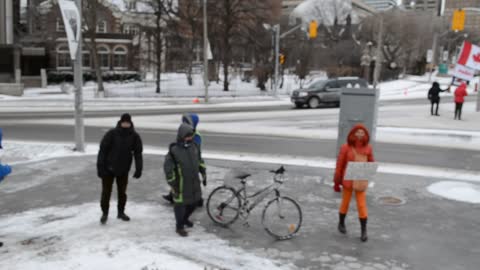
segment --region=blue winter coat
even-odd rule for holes
[[[0,183],[5,177],[5,176],[9,175],[12,171],[11,167],[7,165],[2,165],[0,162]],[[2,141],[3,133],[1,127],[0,129],[0,149],[2,149]]]
[[[11,167],[8,165],[4,165],[0,164],[0,182],[2,182],[6,176],[10,174],[12,171]]]

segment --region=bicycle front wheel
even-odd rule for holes
[[[299,204],[294,199],[287,197],[278,197],[268,202],[264,209],[262,216],[262,223],[266,231],[272,236],[280,240],[286,240],[291,238],[297,234],[302,224],[302,212]]]
[[[235,222],[239,216],[240,212],[241,202],[236,192],[233,188],[225,186],[221,186],[212,191],[212,192],[209,196],[207,203],[207,211],[208,215],[212,221],[218,224],[223,226],[227,226]]]

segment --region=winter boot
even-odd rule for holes
[[[338,229],[340,233],[345,234],[347,233],[346,226],[345,227],[345,222],[346,214],[343,214],[339,213],[339,220]]]
[[[188,236],[188,232],[186,231],[184,230],[186,229],[177,229],[176,232],[179,236],[183,237],[187,237]]]
[[[187,228],[193,228],[194,227],[194,223],[189,220],[186,220],[184,223]]]
[[[100,220],[100,223],[103,225],[105,225],[108,219],[108,214],[103,214]]]
[[[173,197],[172,193],[167,194],[169,195],[164,195],[162,196],[164,200],[165,200],[171,204],[175,203],[174,202],[173,199]]]
[[[367,218],[363,218],[363,220],[361,217],[360,221],[361,227],[361,241],[364,242],[368,241],[367,230]]]
[[[119,213],[117,217],[117,218],[122,220],[126,222],[130,221],[130,218],[124,213]]]

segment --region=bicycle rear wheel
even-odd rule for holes
[[[208,215],[212,221],[218,224],[223,226],[227,226],[235,222],[238,218],[240,213],[241,201],[236,192],[233,188],[225,186],[221,186],[212,191],[207,201],[207,211]]]
[[[264,209],[262,216],[262,223],[266,231],[272,236],[280,240],[286,240],[291,238],[297,234],[302,224],[303,217],[300,206],[294,199],[287,197],[278,197],[268,202]]]

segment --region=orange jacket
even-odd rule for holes
[[[366,127],[362,124],[358,124],[352,128],[347,138],[347,143],[342,146],[339,153],[335,172],[334,181],[337,184],[341,184],[347,188],[352,186],[352,181],[344,179],[347,166],[349,161],[355,161],[355,155],[353,149],[359,154],[366,155],[368,162],[374,162],[373,150],[369,142],[370,138],[369,133]],[[358,141],[358,138],[354,135],[359,129],[363,129],[366,135],[362,141]]]

